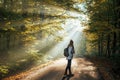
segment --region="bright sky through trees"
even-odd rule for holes
[[[77,46],[79,46],[81,42],[80,41],[82,37],[82,32],[84,28],[80,22],[79,19],[66,19],[65,23],[60,25],[63,27],[63,30],[59,31],[59,33],[57,32],[55,33],[61,36],[62,37],[64,38],[60,41],[58,41],[58,43],[53,47],[45,53],[43,53],[47,55],[44,55],[44,59],[49,59],[47,60],[54,58],[58,58],[63,57],[63,51],[65,47],[67,47],[68,44],[71,39],[75,42],[74,43],[76,52],[77,55],[79,53],[80,55],[79,51],[79,47]],[[32,43],[32,46],[35,46],[31,48],[30,47],[29,45],[29,50],[27,51],[31,52],[29,51],[33,51],[30,53],[39,52],[40,48],[42,49],[42,48],[46,46],[44,45],[48,45],[54,41],[54,37],[52,36],[49,37],[49,41],[46,39],[41,39],[44,41],[38,40],[37,39],[35,43]]]
[[[40,54],[44,54],[43,60],[44,59],[49,60],[53,58],[58,58],[63,57],[63,51],[65,47],[67,47],[68,44],[71,39],[75,42],[74,43],[76,52],[76,55],[80,54],[79,55],[83,53],[80,53],[80,49],[78,48],[80,48],[82,36],[83,32],[82,32],[85,27],[82,23],[83,21],[87,21],[87,17],[86,15],[81,13],[82,14],[72,11],[66,11],[60,14],[73,17],[76,17],[72,19],[73,18],[69,18],[65,19],[64,23],[61,23],[61,26],[63,29],[56,32],[55,35],[62,37],[62,40],[59,41],[54,45],[51,44],[54,43],[55,37],[56,36],[52,36],[52,35],[46,38],[41,39],[43,40],[37,40],[33,42],[35,43],[30,43],[32,44],[25,49],[29,52],[27,53],[36,53],[36,52]],[[49,49],[45,49],[47,50],[43,53],[40,51],[43,49],[48,45],[52,45],[51,48]],[[76,7],[81,9],[82,7],[82,10],[86,10],[83,7],[85,6],[82,4],[74,4],[79,7]],[[50,24],[54,26],[55,25],[57,24]],[[48,22],[47,20],[43,22]],[[39,24],[39,23],[40,22],[36,23]],[[48,13],[51,14],[53,13]]]

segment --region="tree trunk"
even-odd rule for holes
[[[22,0],[22,13],[26,13],[27,11],[28,5],[27,7],[28,3],[28,0]]]
[[[41,21],[44,21],[45,16],[44,13],[44,6],[42,4],[40,7],[40,15]]]
[[[14,4],[13,0],[10,0],[10,11],[13,11],[13,2]]]
[[[6,35],[7,41],[7,49],[11,48],[10,47],[9,45],[10,43],[10,34],[9,31]]]
[[[118,38],[118,43],[119,49],[118,47],[118,52],[120,55],[120,32],[117,34],[119,35]]]
[[[100,36],[99,34],[98,43],[98,55],[100,56],[101,55],[101,51],[100,40]]]
[[[110,49],[110,34],[108,34],[107,39],[107,53],[106,53],[109,58],[111,56]]]
[[[0,45],[1,43],[0,48],[0,53],[2,50],[2,34],[0,32]]]
[[[100,40],[101,46],[101,55],[103,55],[103,32],[101,35],[101,40],[100,38],[101,42]]]
[[[116,42],[117,44],[116,36],[116,32],[114,32],[113,35],[113,44],[112,51],[112,55],[115,55],[116,53]]]
[[[7,0],[3,0],[3,8],[7,9],[6,8],[6,6]]]

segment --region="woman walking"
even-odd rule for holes
[[[68,48],[68,55],[69,53],[68,57],[66,57],[68,61],[65,71],[64,75],[67,75],[68,70],[69,72],[69,76],[73,76],[72,72],[71,71],[71,63],[73,58],[73,54],[75,54],[74,45],[73,44],[73,40],[70,40],[70,41],[67,48]]]

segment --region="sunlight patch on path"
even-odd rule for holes
[[[76,57],[75,62],[77,62],[77,67],[76,65],[74,69],[73,67],[73,72],[76,73],[75,77],[71,80],[98,80],[99,76],[98,71],[97,73],[97,69],[92,62],[88,61],[84,58],[81,58],[77,59]]]

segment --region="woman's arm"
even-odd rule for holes
[[[75,54],[74,45],[73,47],[73,54]]]

